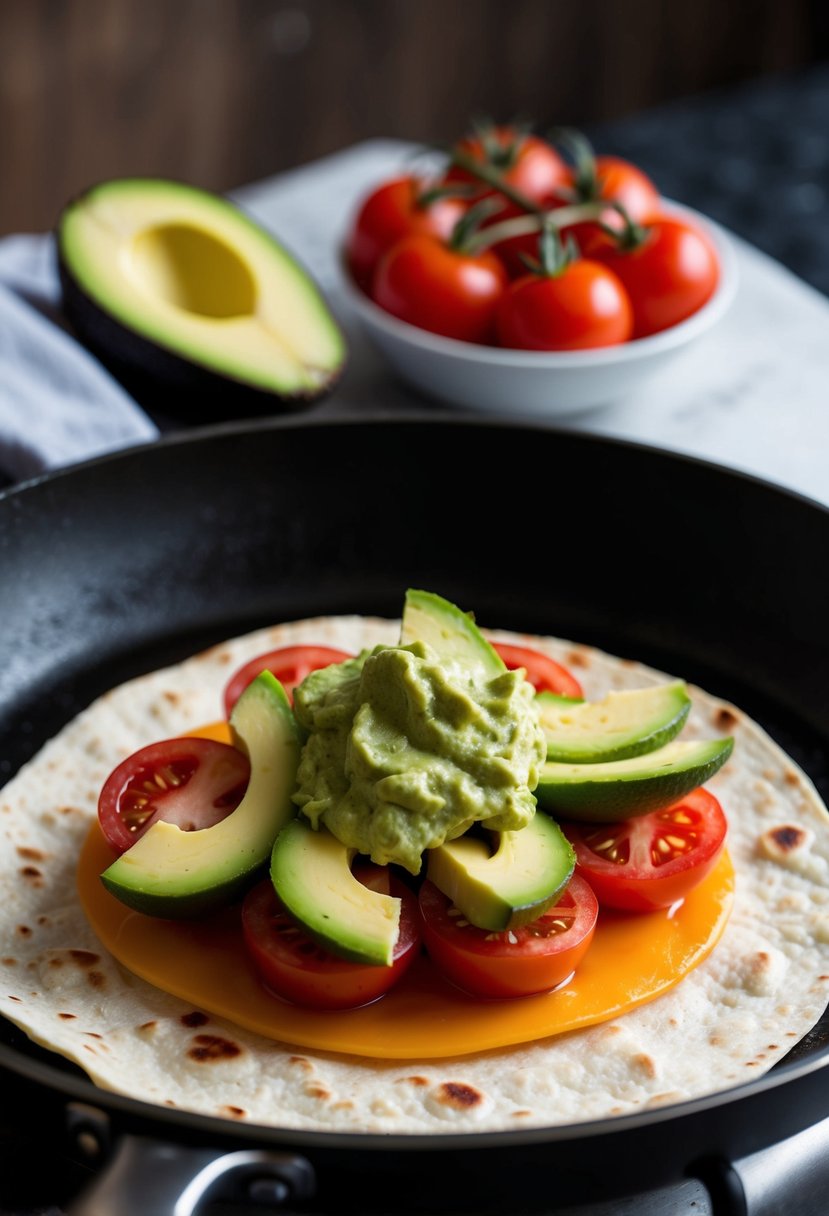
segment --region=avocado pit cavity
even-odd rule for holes
[[[125,270],[137,286],[147,295],[187,312],[210,318],[225,319],[250,315],[256,311],[257,291],[255,279],[249,267],[234,249],[208,231],[190,224],[164,223],[139,231],[125,250]]]

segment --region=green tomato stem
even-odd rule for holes
[[[594,202],[559,207],[546,211],[538,210],[533,214],[509,219],[480,230],[475,235],[467,244],[468,251],[477,254],[494,244],[511,238],[540,232],[545,226],[559,229],[580,222],[597,220],[609,208],[606,202]]]

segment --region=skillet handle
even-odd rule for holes
[[[269,1212],[311,1196],[315,1188],[314,1173],[309,1161],[295,1155],[264,1150],[245,1150],[228,1152],[224,1149],[196,1148],[125,1134],[100,1174],[68,1210],[68,1216],[174,1216],[194,1216],[201,1202],[209,1198],[238,1204],[240,1212],[265,1207]]]

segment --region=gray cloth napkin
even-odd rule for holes
[[[59,308],[60,291],[52,236],[13,236],[0,241],[0,471],[12,481],[159,436],[155,425],[102,366],[68,330]]]

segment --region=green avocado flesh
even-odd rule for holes
[[[462,834],[475,821],[497,831],[517,831],[531,820],[536,807],[532,792],[547,750],[535,710],[533,690],[520,673],[507,670],[467,617],[439,598],[416,592],[424,606],[414,621],[424,636],[399,647],[377,647],[373,652],[311,674],[295,692],[294,707],[300,724],[308,733],[298,772],[297,806],[314,827],[322,824],[345,845],[369,856],[378,864],[397,863],[418,874],[424,852]]]
[[[537,919],[555,902],[574,871],[575,853],[557,824],[545,814],[539,813],[520,831],[494,834],[494,850],[485,839],[466,835],[429,852],[428,877],[453,903],[473,925],[483,929],[501,931],[525,925]]]
[[[274,846],[271,861],[271,878],[278,897],[296,920],[322,945],[340,956],[352,961],[377,965],[391,965],[398,934],[401,902],[398,898],[369,889],[355,878],[349,867],[354,853],[323,828],[315,832],[305,821],[294,819],[282,830]]]
[[[312,278],[270,234],[224,198],[180,183],[154,179],[120,179],[98,185],[68,205],[58,221],[58,250],[66,306],[81,337],[101,353],[146,372],[153,358],[136,339],[184,362],[175,365],[176,382],[186,381],[181,365],[215,376],[217,385],[244,386],[278,399],[314,399],[327,390],[340,373],[347,354],[342,334]]]
[[[171,823],[157,821],[100,876],[107,889],[121,901],[143,913],[168,918],[196,916],[228,900],[248,882],[253,872],[266,862],[277,834],[295,812],[291,799],[299,756],[299,741],[293,714],[284,690],[270,672],[264,672],[248,686],[235,705],[230,720],[236,745],[248,755],[251,767],[250,781],[242,801],[228,817],[208,828],[188,832]]]
[[[547,761],[542,767],[536,794],[539,804],[558,817],[582,821],[608,822],[647,813],[670,805],[711,778],[724,764],[733,750],[733,739],[724,738],[710,741],[671,742],[657,750],[633,758],[602,763],[580,764]]]
[[[421,641],[429,645],[441,661],[461,664],[472,670],[477,670],[494,676],[506,669],[504,662],[478,629],[472,617],[438,595],[425,591],[410,589],[406,595],[402,619],[400,644],[404,646],[415,641]]]
[[[601,701],[569,704],[539,698],[539,718],[547,739],[547,759],[551,761],[568,761],[574,763],[596,763],[626,759],[656,750],[671,741],[681,730],[689,714],[691,703],[683,681],[644,689],[611,692]]]

